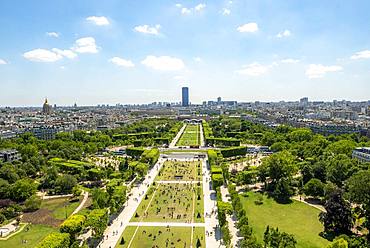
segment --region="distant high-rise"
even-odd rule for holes
[[[217,100],[218,103],[220,104],[222,100],[221,97],[218,97]]]
[[[188,87],[182,87],[182,106],[185,107],[189,106],[189,91]]]

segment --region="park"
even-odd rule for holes
[[[199,146],[200,144],[200,125],[196,124],[196,125],[187,124],[185,129],[176,145],[179,146]]]

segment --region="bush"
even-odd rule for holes
[[[63,233],[68,233],[74,238],[76,234],[78,234],[82,229],[84,225],[86,218],[84,215],[72,215],[66,220],[62,223],[60,227],[60,231]]]
[[[38,210],[41,206],[42,200],[38,196],[34,195],[32,196],[25,201],[25,206],[27,211],[34,211]]]
[[[53,232],[55,233],[51,233],[44,238],[36,247],[37,248],[65,248],[69,247],[70,243],[70,235],[67,233],[61,233]]]

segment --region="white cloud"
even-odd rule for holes
[[[160,56],[158,57],[150,55],[144,59],[141,63],[146,66],[153,69],[163,71],[177,71],[183,69],[185,66],[182,60],[178,58],[167,56]]]
[[[93,23],[98,26],[102,26],[109,25],[110,23],[108,19],[106,17],[102,16],[90,16],[86,18],[86,20]]]
[[[93,37],[83,37],[85,38],[81,38],[75,41],[75,45],[72,48],[73,51],[80,53],[96,53],[98,52],[98,48]]]
[[[224,8],[222,11],[222,15],[227,16],[225,15],[230,15],[231,11],[230,9]]]
[[[288,59],[283,59],[280,61],[281,63],[294,64],[299,62],[301,61],[297,59],[287,58]]]
[[[59,33],[55,32],[46,32],[46,35],[50,37],[58,38],[59,37]]]
[[[280,32],[275,36],[278,38],[289,37],[291,35],[291,31],[289,30],[285,30]]]
[[[5,60],[1,59],[0,60],[0,65],[6,65],[7,63]]]
[[[200,57],[194,57],[194,59],[193,57],[194,61],[199,63],[203,61],[202,60]]]
[[[129,60],[124,59],[119,57],[114,57],[109,60],[109,61],[114,64],[121,67],[133,67],[135,66],[133,62]]]
[[[159,30],[161,27],[158,23],[157,25],[150,27],[152,26],[146,25],[137,26],[133,29],[137,32],[148,34],[157,35],[159,34]]]
[[[201,3],[192,8],[182,7],[184,6],[180,4],[176,4],[176,5],[177,8],[181,8],[181,13],[184,15],[188,15],[194,12],[199,12],[203,10],[204,8],[205,10],[206,4],[202,3]]]
[[[326,66],[319,64],[310,64],[307,69],[306,71],[306,75],[311,79],[316,78],[322,78],[326,73],[330,72],[334,72],[341,71],[343,68],[340,66]]]
[[[58,54],[63,56],[64,57],[71,59],[75,59],[73,58],[77,57],[77,54],[70,50],[62,50],[57,48],[53,48],[52,51]]]
[[[202,3],[200,4],[198,4],[197,7],[196,5],[194,9],[196,10],[194,11],[199,11],[203,10],[206,6],[206,4]]]
[[[23,56],[25,58],[31,61],[38,62],[54,62],[59,60],[63,58],[63,56],[62,55],[55,52],[44,49],[35,49],[24,53]]]
[[[358,59],[369,59],[370,57],[370,50],[364,50],[359,52],[358,52],[351,56],[351,59],[355,60]]]
[[[254,63],[247,65],[242,66],[242,68],[241,69],[236,71],[238,73],[242,75],[255,76],[259,76],[264,74],[267,73],[270,66],[265,66],[255,62]]]
[[[184,6],[181,10],[181,13],[184,14],[191,14],[191,9],[189,9],[185,7]]]
[[[247,23],[238,27],[237,30],[238,31],[242,33],[246,32],[250,32],[251,33],[256,32],[258,31],[258,27],[257,23],[251,22],[253,23]]]

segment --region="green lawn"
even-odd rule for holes
[[[271,198],[263,197],[263,205],[257,205],[253,202],[257,199],[258,193],[253,193],[249,192],[247,197],[242,197],[242,203],[246,211],[249,222],[258,240],[262,242],[264,232],[267,225],[274,227],[278,227],[280,230],[294,235],[298,243],[296,248],[319,248],[326,247],[330,242],[319,236],[319,232],[323,231],[323,227],[318,218],[320,211],[312,207],[298,201],[294,201],[290,204],[278,204]]]
[[[180,162],[172,161],[166,161],[163,165],[163,166],[161,170],[156,178],[156,181],[170,181],[174,180],[193,181],[198,180],[196,181],[201,181],[202,179],[202,169],[201,162],[190,162],[178,161]]]
[[[21,232],[12,237],[5,241],[4,240],[0,240],[0,247],[4,247],[14,248],[21,247],[28,248],[32,248],[36,246],[42,239],[50,233],[54,231],[57,231],[57,229],[44,225],[28,225],[29,230],[27,232],[27,227]],[[27,242],[22,244],[22,240],[27,240]]]
[[[199,146],[200,144],[200,126],[198,125],[190,125],[188,124],[185,129],[176,145],[179,146]]]
[[[41,208],[47,209],[51,211],[54,218],[60,220],[65,220],[67,214],[67,217],[72,214],[73,211],[79,206],[80,202],[81,201],[70,202],[70,198],[59,198],[55,199],[45,200],[42,203]]]
[[[198,185],[194,184],[158,184],[155,186],[151,186],[147,193],[147,197],[144,198],[136,210],[138,217],[133,216],[131,220],[133,222],[137,222],[141,221],[146,222],[183,222],[192,221],[193,217],[195,222],[204,222],[203,206],[204,202],[202,190],[202,184]],[[150,204],[146,215],[145,212],[149,203]],[[194,206],[194,216],[192,215],[193,211]],[[198,195],[200,196],[200,200],[198,200]],[[200,218],[197,217],[199,212]]]
[[[201,242],[202,246],[200,247],[206,247],[204,242],[205,238],[204,233],[205,233],[204,228],[194,228],[193,241],[191,241],[191,231],[192,231],[190,227],[170,227],[168,230],[167,227],[139,227],[134,237],[133,236],[137,227],[129,226],[125,230],[116,247],[117,248],[127,248],[132,238],[131,248],[155,247],[155,246],[162,247],[168,247],[179,248],[190,247],[190,243],[192,242],[194,248],[198,238]],[[123,245],[120,244],[122,237],[125,241]],[[166,246],[166,240],[168,245]]]

